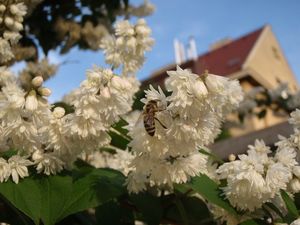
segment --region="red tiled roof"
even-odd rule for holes
[[[240,70],[250,52],[261,33],[264,27],[261,28],[228,43],[223,46],[199,56],[196,61],[191,60],[187,61],[180,65],[181,68],[190,68],[195,73],[200,74],[207,70],[211,73],[225,76],[229,75]],[[167,76],[166,71],[176,69],[176,65],[174,64],[160,70],[155,73],[142,83],[146,85],[150,83],[162,84],[166,76]]]
[[[198,74],[202,72],[207,69],[211,73],[219,75],[225,75],[223,76],[229,75],[240,70],[250,52],[261,33],[264,28],[261,28],[244,36],[233,41],[223,46],[212,51],[206,53],[198,57],[197,63],[196,64],[197,68],[195,68]]]

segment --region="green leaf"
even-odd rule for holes
[[[289,196],[284,190],[281,190],[281,194],[283,201],[284,201],[290,216],[294,219],[297,219],[299,217],[299,213],[298,212],[295,204],[291,198]]]
[[[16,155],[18,151],[15,149],[8,149],[10,150],[6,151],[0,153],[0,157],[7,159],[8,159],[14,155]]]
[[[0,184],[0,192],[13,206],[17,208],[33,220],[35,224],[39,224],[41,204],[41,196],[39,184],[32,178],[21,179],[17,185],[10,180]]]
[[[229,202],[225,200],[221,197],[222,193],[220,189],[219,188],[218,184],[205,175],[201,175],[193,178],[191,182],[186,184],[188,186],[198,193],[208,201],[224,209],[230,213],[236,216],[238,214],[237,213],[233,207],[231,206]]]
[[[134,225],[134,216],[132,210],[121,205],[119,202],[115,201],[110,201],[103,204],[96,208],[96,214],[97,224],[100,225]]]
[[[121,134],[121,135],[116,132],[112,131],[109,131],[108,134],[109,134],[111,138],[111,142],[110,145],[114,146],[120,149],[126,150],[129,143],[129,139],[128,139],[124,136]]]
[[[126,189],[124,187],[125,178],[123,174],[117,171],[109,169],[88,169],[88,172],[80,174],[82,175],[76,178],[72,185],[73,187],[70,197],[69,201],[65,204],[64,209],[61,214],[56,220],[60,220],[69,215],[86,209],[95,207],[99,205],[104,202],[108,201],[121,195],[125,193]]]
[[[71,200],[72,186],[73,184],[71,176],[60,176],[53,176],[45,177],[40,180],[40,190],[42,198],[41,205],[42,203],[41,212],[41,219],[45,225],[54,224],[57,222],[64,212],[66,204]]]
[[[0,193],[14,206],[33,220],[35,224],[38,224],[41,219],[45,225],[52,225],[69,215],[97,206],[112,199],[116,198],[122,195],[126,192],[124,185],[125,179],[124,175],[117,171],[109,169],[97,169],[90,167],[84,167],[79,170],[73,171],[73,176],[69,175],[39,176],[36,178],[29,177],[21,180],[19,184],[15,184],[10,181],[0,184]]]
[[[162,216],[163,209],[162,208],[161,203],[159,198],[155,196],[153,196],[147,193],[141,193],[139,194],[135,194],[130,196],[130,200],[140,213],[141,215],[141,220],[145,222],[149,225],[157,225],[160,223]]]

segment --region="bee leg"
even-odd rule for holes
[[[161,121],[158,121],[160,120],[155,117],[154,118],[155,120],[159,122],[161,126],[165,129],[166,129],[168,128],[164,125],[163,125]]]

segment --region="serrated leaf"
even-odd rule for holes
[[[199,175],[201,176],[194,177],[191,182],[187,183],[186,185],[188,186],[198,193],[207,200],[211,203],[212,203],[224,209],[230,213],[236,216],[238,214],[237,213],[234,208],[230,205],[230,203],[223,198],[221,190],[219,188],[218,184],[205,175]]]
[[[109,169],[97,169],[90,167],[85,167],[78,171],[74,171],[74,176],[68,175],[40,176],[39,179],[30,177],[21,180],[19,184],[15,184],[10,181],[0,184],[0,193],[17,208],[33,220],[37,225],[41,219],[45,225],[52,225],[69,215],[90,208],[95,207],[103,203],[120,196],[125,193],[126,190],[124,186],[125,179],[124,175],[117,171]]]

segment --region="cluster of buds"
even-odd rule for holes
[[[18,33],[23,29],[22,21],[23,23],[23,18],[26,13],[27,7],[22,3],[11,4],[9,0],[7,4],[0,4],[0,64],[5,63],[13,58],[14,56],[11,49],[11,46],[17,44],[17,43],[21,37],[22,36]]]

